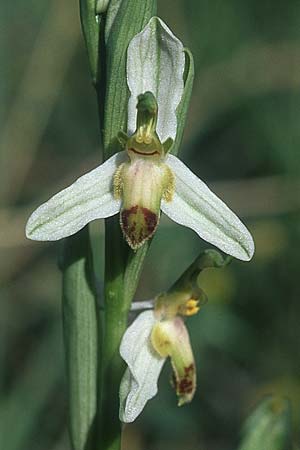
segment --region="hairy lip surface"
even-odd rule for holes
[[[134,153],[146,156],[152,156],[156,154],[160,154],[158,153],[160,152],[154,151],[150,153],[146,153],[138,151],[132,148],[130,148],[129,151],[133,151]]]

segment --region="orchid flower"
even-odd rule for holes
[[[170,357],[174,374],[173,379],[173,385],[176,391],[179,406],[191,401],[194,395],[196,387],[196,369],[188,332],[182,317],[196,314],[199,310],[199,303],[204,293],[194,284],[192,289],[188,286],[180,291],[161,294],[155,299],[154,310],[142,312],[127,329],[123,337],[120,348],[120,354],[128,366],[122,379],[120,387],[120,420],[124,422],[133,422],[142,411],[147,401],[157,394],[157,382],[161,371],[166,359]]]
[[[152,237],[157,227],[161,211],[178,223],[192,229],[203,239],[218,247],[226,253],[242,260],[250,260],[254,251],[253,239],[247,229],[233,212],[193,173],[176,157],[169,153],[176,136],[178,126],[176,112],[184,92],[184,80],[185,58],[183,45],[159,18],[153,17],[142,31],[130,41],[127,56],[127,79],[130,95],[128,106],[128,124],[127,135],[121,132],[119,138],[126,150],[115,154],[97,168],[82,176],[70,186],[58,193],[34,211],[28,221],[26,228],[27,237],[34,240],[53,241],[69,236],[77,232],[90,222],[96,219],[110,217],[120,212],[120,224],[125,238],[132,249],[136,250]]]
[[[120,407],[119,412],[120,420],[124,422],[131,422],[135,420],[150,399],[156,395],[158,379],[163,366],[168,357],[170,357],[173,373],[172,383],[178,397],[178,405],[180,406],[192,400],[196,389],[196,368],[188,332],[183,319],[198,313],[201,306],[208,300],[200,285],[200,276],[203,270],[210,268],[219,268],[227,266],[233,258],[228,256],[224,258],[217,250],[207,249],[199,255],[174,283],[167,292],[159,295],[153,300],[133,303],[131,310],[142,309],[150,309],[139,314],[123,335],[120,347],[120,354],[127,366],[120,385]]]

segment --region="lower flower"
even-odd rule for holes
[[[217,251],[210,249],[200,254],[170,288],[167,292],[159,295],[153,300],[141,303],[148,308],[150,303],[152,310],[141,312],[125,332],[120,347],[120,353],[127,365],[120,387],[120,420],[124,422],[131,422],[135,420],[149,400],[156,395],[158,378],[165,362],[169,357],[173,370],[173,376],[172,383],[178,397],[179,406],[191,401],[194,395],[196,387],[196,372],[195,363],[188,332],[183,319],[196,314],[207,299],[205,294],[199,285],[201,272],[208,268],[221,268],[230,263],[231,258],[225,258]]]
[[[189,311],[188,315],[191,315],[189,301],[194,305],[194,314],[200,309],[195,305],[196,299],[187,299],[184,294],[178,298],[178,294],[165,294],[158,297],[155,303],[154,311],[148,311],[142,312],[125,332],[120,348],[120,354],[128,366],[121,382],[120,389],[120,420],[124,422],[132,422],[140,414],[148,400],[155,396],[157,392],[157,384],[159,376],[166,359],[170,358],[173,370],[173,383],[178,399],[179,406],[191,401],[194,395],[196,384],[196,369],[188,332],[181,314],[186,315],[185,311]]]

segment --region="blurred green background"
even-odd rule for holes
[[[178,409],[175,396],[169,384],[170,366],[165,365],[158,396],[148,404],[142,416],[125,430],[124,450],[230,450],[236,447],[242,423],[253,407],[265,394],[274,393],[289,397],[292,403],[294,440],[299,443],[300,405],[300,287],[299,279],[300,209],[300,2],[296,0],[281,1],[253,0],[160,0],[159,13],[175,33],[194,52],[196,77],[181,158],[244,219],[254,236],[257,250],[251,263],[235,261],[224,270],[208,270],[201,275],[209,301],[199,314],[188,321],[198,370],[198,389],[192,404]],[[0,251],[1,303],[0,330],[0,450],[68,450],[66,381],[64,369],[61,322],[61,278],[56,264],[61,244],[34,243],[24,239],[24,225],[30,212],[52,194],[101,161],[96,99],[89,77],[87,59],[81,35],[77,1],[45,0],[1,2],[0,24],[2,48],[1,57],[0,114]],[[137,298],[146,299],[167,288],[207,244],[199,240],[193,232],[164,218],[150,249]],[[98,245],[95,258],[100,280],[103,269],[103,245]],[[104,225],[98,220],[92,227],[93,235],[101,240]]]

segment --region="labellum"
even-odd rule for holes
[[[171,201],[174,190],[174,176],[169,166],[164,161],[172,140],[167,140],[166,144],[161,143],[156,132],[157,117],[158,109],[156,99],[150,91],[138,96],[137,111],[137,129],[131,137],[121,134],[119,139],[124,145],[130,160],[121,164],[114,176],[114,197],[122,199],[122,208],[120,214],[120,222],[123,233],[130,247],[135,250],[143,245],[145,241],[152,237],[158,225],[160,214],[161,200]]]

